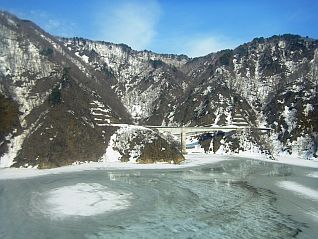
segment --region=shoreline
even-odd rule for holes
[[[318,160],[308,160],[291,157],[278,157],[274,160],[268,159],[265,155],[248,153],[240,154],[227,155],[192,153],[185,156],[186,160],[178,164],[161,163],[147,164],[143,164],[124,162],[87,162],[75,165],[70,165],[57,168],[47,169],[25,168],[0,168],[0,180],[17,179],[29,178],[54,174],[68,173],[85,171],[96,170],[160,170],[183,169],[206,165],[239,158],[244,159],[258,160],[266,162],[283,164],[311,168],[318,168]]]

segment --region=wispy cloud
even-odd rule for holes
[[[109,41],[117,43],[123,43],[127,44],[133,48],[139,50],[149,47],[156,33],[156,24],[158,23],[161,13],[160,6],[156,0],[142,0],[140,1],[121,1],[110,8],[109,12],[109,6],[104,6],[106,9],[100,9],[100,11],[97,15],[97,23],[98,29],[95,37],[96,39]]]
[[[45,30],[51,34],[61,36],[67,37],[71,37],[75,35],[76,24],[65,19],[59,19],[51,15],[46,11],[32,10],[24,12],[16,12],[17,15],[22,18],[29,19],[33,21]]]
[[[206,55],[213,52],[218,52],[216,51],[227,49],[231,49],[239,45],[238,44],[237,42],[220,36],[214,37],[216,36],[202,36],[200,37],[195,37],[191,39],[185,39],[184,42],[184,53],[191,57],[196,57]]]
[[[190,57],[197,57],[206,55],[210,53],[215,52],[226,49],[233,49],[238,46],[244,42],[244,40],[240,38],[235,38],[235,39],[219,34],[208,33],[204,34],[202,33],[200,34],[176,34],[172,36],[166,36],[156,41],[152,45],[150,49],[154,51],[159,53],[163,53],[184,54]]]

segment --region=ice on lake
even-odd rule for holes
[[[241,159],[186,169],[154,170],[118,170],[114,171],[100,170],[48,175],[25,179],[7,180],[0,180],[0,238],[30,238],[34,239],[41,238],[154,238],[290,238],[297,236],[301,238],[309,238],[317,232],[308,225],[305,212],[302,218],[292,217],[293,212],[300,215],[294,205],[305,203],[311,213],[308,217],[316,216],[317,201],[313,201],[309,198],[304,199],[288,190],[284,190],[282,195],[279,182],[291,181],[315,190],[316,178],[306,176],[302,182],[296,182],[301,175],[307,175],[314,172],[303,169],[300,174],[295,166],[278,165],[258,161]],[[277,204],[287,197],[289,202],[294,201],[291,207],[284,203],[289,211],[281,211]]]

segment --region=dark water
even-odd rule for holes
[[[307,178],[305,175],[312,170],[290,166],[271,164],[250,160],[234,160],[211,165],[189,169],[175,170],[138,170],[116,171],[91,171],[44,176],[26,179],[0,181],[0,238],[20,239],[71,238],[206,238],[314,238],[318,230],[313,227],[315,221],[307,212],[318,205],[314,200],[303,198],[276,186],[279,180],[292,180],[314,187],[317,183],[317,178]],[[299,206],[304,202],[307,206],[303,212]]]

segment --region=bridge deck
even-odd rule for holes
[[[270,132],[271,128],[261,127],[257,128],[257,127],[235,126],[204,126],[192,127],[166,126],[155,126],[149,125],[147,126],[143,126],[145,127],[159,130],[159,132],[169,132],[172,134],[176,134],[182,136],[180,137],[181,143],[181,150],[183,154],[186,154],[186,135],[188,134],[201,133],[205,133],[219,131],[227,132],[234,131],[241,131],[248,130],[255,131],[253,130],[261,131],[265,131]]]
[[[198,127],[192,126],[188,127],[170,126],[146,126],[144,127],[150,128],[157,129],[160,131],[167,131],[178,132],[178,131],[186,133],[195,132],[199,132],[218,131],[224,131],[226,132],[236,130],[234,131],[249,130],[269,131],[272,129],[271,128],[261,127],[256,127],[236,126],[212,126],[208,127],[204,126],[196,126]]]

